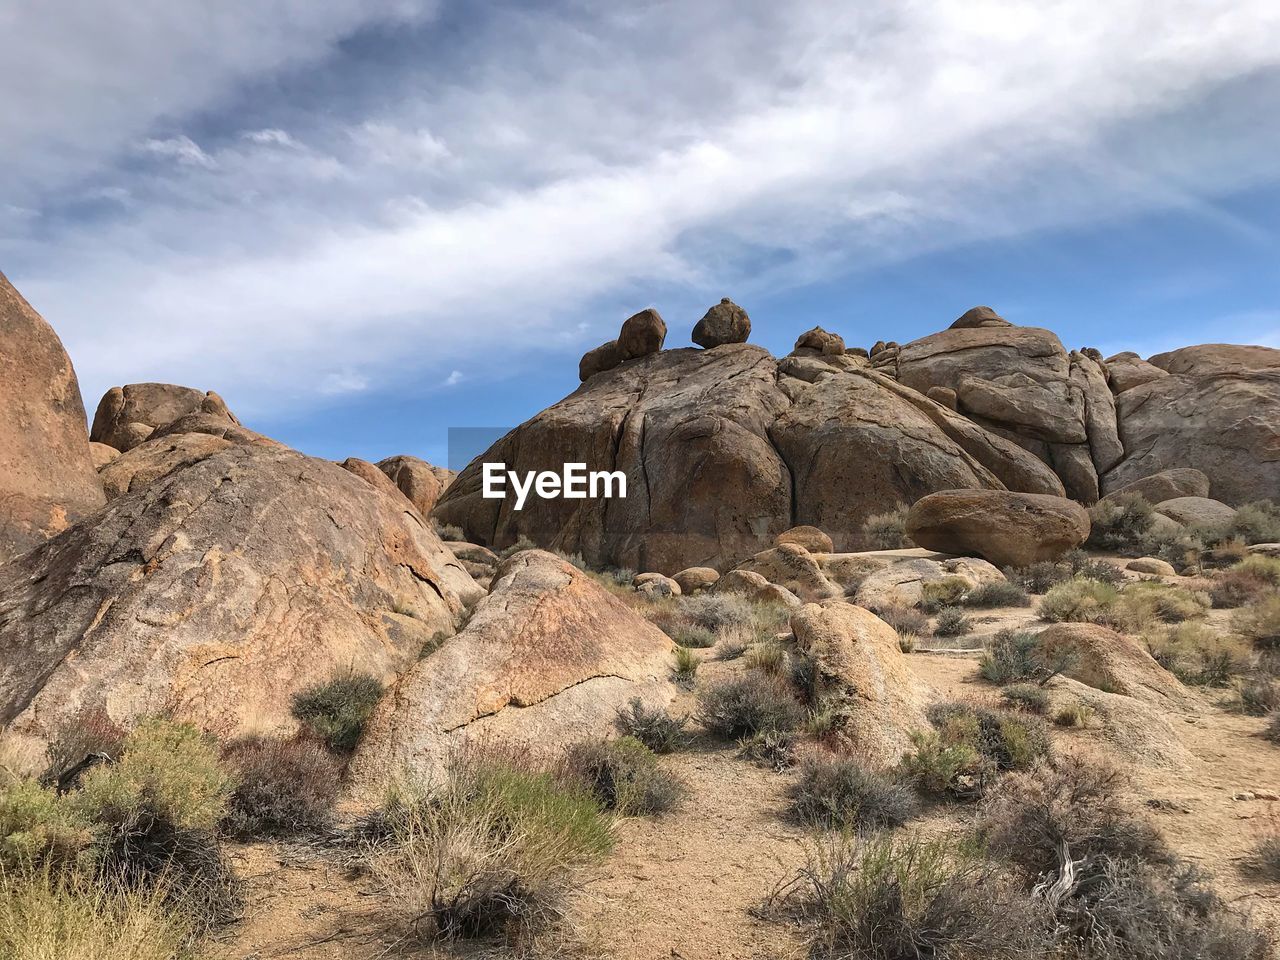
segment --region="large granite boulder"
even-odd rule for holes
[[[374,787],[405,771],[427,776],[438,773],[449,754],[465,742],[482,739],[525,742],[540,748],[610,735],[616,711],[637,697],[650,706],[667,707],[676,693],[671,674],[674,644],[664,633],[571,564],[543,551],[531,550],[514,554],[497,569],[489,595],[477,604],[467,626],[414,666],[384,700],[371,720],[352,768],[356,782]]]
[[[104,503],[104,496],[91,457],[83,404],[75,371],[56,333],[0,273],[0,564],[63,530]]]
[[[1109,386],[1113,393],[1119,394],[1153,380],[1161,379],[1168,376],[1168,372],[1141,358],[1138,354],[1131,352],[1122,352],[1106,359],[1106,365]]]
[[[1209,479],[1202,471],[1192,468],[1171,468],[1130,482],[1113,490],[1099,501],[1100,506],[1114,502],[1127,495],[1139,495],[1152,504],[1183,497],[1208,497],[1211,487]]]
[[[452,480],[453,472],[435,466],[416,457],[405,455],[398,455],[379,461],[377,466],[398,488],[405,497],[426,517],[430,514],[443,491]]]
[[[952,554],[980,556],[999,567],[1019,567],[1043,560],[1052,560],[1083,543],[1088,536],[1091,526],[1088,512],[1076,502],[1065,498],[987,490],[952,490],[925,496],[911,507],[906,520],[906,533],[918,546]]]
[[[125,452],[152,436],[155,431],[189,415],[202,414],[232,424],[239,423],[218,394],[178,385],[159,383],[140,383],[111,388],[101,399],[94,417],[91,439]]]
[[[1152,362],[1170,375],[1141,384],[1116,395],[1117,419],[1126,457],[1102,478],[1103,492],[1109,494],[1139,478],[1177,467],[1194,467],[1209,477],[1214,497],[1235,506],[1255,500],[1280,497],[1280,350],[1258,346],[1202,345],[1152,357]]]
[[[7,735],[34,747],[46,742],[83,710],[100,709],[117,722],[163,710],[229,737],[248,728],[294,730],[290,694],[344,670],[361,669],[389,682],[411,665],[433,638],[453,632],[467,605],[482,592],[431,530],[402,505],[339,466],[276,447],[235,445],[115,499],[93,517],[0,569],[0,723]]]
[[[1236,513],[1235,509],[1228,505],[1212,498],[1192,496],[1184,496],[1158,502],[1154,505],[1157,513],[1185,526],[1204,524],[1222,524],[1230,522]]]
[[[748,340],[751,330],[751,324],[747,312],[728,298],[722,298],[720,303],[710,308],[695,326],[692,335],[692,341],[699,346],[709,349],[727,344],[744,343]]]
[[[1047,662],[1058,660],[1066,664],[1065,675],[1094,688],[1155,704],[1186,706],[1197,706],[1195,699],[1175,676],[1156,662],[1139,640],[1098,625],[1082,623],[1060,623],[1047,628],[1037,635],[1037,649]]]
[[[666,325],[659,313],[654,309],[648,308],[628,318],[622,325],[617,342],[623,359],[632,359],[658,352],[662,349],[667,331]]]

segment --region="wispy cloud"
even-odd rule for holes
[[[214,168],[217,163],[197,144],[184,134],[166,139],[147,139],[139,146],[143,151],[159,157],[172,158],[178,162],[208,169]]]

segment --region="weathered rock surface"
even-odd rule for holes
[[[813,554],[798,543],[783,543],[772,549],[761,552],[745,561],[735,569],[759,574],[771,583],[784,587],[806,602],[841,596],[842,592],[839,587],[828,580]]]
[[[780,546],[787,543],[797,544],[812,553],[829,553],[833,551],[832,539],[816,527],[803,525],[788,529],[775,538],[775,546]]]
[[[622,359],[631,359],[659,352],[662,348],[667,331],[667,326],[658,312],[650,307],[624,320],[617,342]]]
[[[1235,509],[1220,501],[1204,497],[1185,496],[1167,500],[1155,504],[1156,512],[1185,526],[1195,524],[1212,524],[1229,522],[1235,514]]]
[[[1100,500],[1100,505],[1114,502],[1126,495],[1137,494],[1153,504],[1184,497],[1208,497],[1210,490],[1210,479],[1201,471],[1193,468],[1174,468],[1137,479],[1113,490]]]
[[[741,569],[733,569],[720,576],[710,589],[711,593],[739,593],[750,597],[754,597],[769,585],[769,581],[759,573]]]
[[[360,478],[371,486],[387,494],[394,501],[403,502],[407,499],[396,484],[376,465],[360,458],[349,457],[339,464],[344,469]]]
[[[655,572],[647,572],[636,575],[633,581],[633,587],[636,591],[652,598],[668,597],[681,595],[682,589],[676,580]]]
[[[402,770],[425,775],[437,773],[449,752],[468,740],[486,738],[538,745],[570,743],[611,734],[616,710],[636,696],[650,706],[666,708],[676,692],[670,678],[674,644],[666,635],[570,564],[544,551],[520,551],[500,565],[489,595],[478,603],[466,627],[413,667],[383,701],[369,724],[352,768],[355,781],[375,787]]]
[[[1144,557],[1129,561],[1124,569],[1138,573],[1163,577],[1169,577],[1176,576],[1177,571],[1171,564],[1158,558]]]
[[[950,329],[964,329],[984,327],[1009,327],[1010,323],[999,315],[990,306],[978,306],[970,309],[963,314],[950,325]]]
[[[1194,467],[1207,474],[1215,497],[1235,506],[1257,499],[1276,497],[1280,487],[1280,349],[1203,344],[1151,358],[1171,375],[1130,388],[1116,397],[1119,432],[1127,456],[1103,478],[1103,493],[1109,493],[1135,480],[1173,467]]]
[[[617,340],[610,340],[584,354],[580,361],[579,368],[579,379],[584,382],[598,374],[617,367],[624,359],[621,348]]]
[[[99,470],[116,459],[121,455],[120,451],[105,444],[94,442],[90,442],[89,446],[90,450],[90,457],[95,470]]]
[[[675,573],[672,577],[679,585],[683,593],[690,594],[711,588],[720,579],[720,574],[714,568],[706,567],[689,567]]]
[[[232,446],[229,441],[205,434],[188,433],[146,441],[120,455],[101,469],[99,473],[107,499],[112,500],[125,494],[139,492],[151,483],[177,469],[184,468]]]
[[[722,298],[720,304],[711,307],[695,326],[692,335],[692,342],[704,348],[712,348],[726,344],[745,343],[748,339],[752,328],[747,312],[728,298]]]
[[[447,484],[441,480],[442,472],[447,478],[451,473],[415,457],[404,455],[398,455],[379,461],[377,466],[424,517],[430,514]]]
[[[1054,559],[1084,542],[1090,531],[1090,516],[1079,504],[1065,498],[984,490],[950,490],[925,497],[913,505],[906,519],[906,533],[919,546],[953,554],[981,556],[998,566],[1024,566],[1037,561]]]
[[[90,452],[84,409],[74,369],[56,333],[0,273],[0,501],[0,564],[58,533],[105,502]]]
[[[271,446],[233,446],[113,501],[94,517],[0,569],[0,721],[9,736],[39,746],[84,708],[101,708],[117,722],[165,709],[228,737],[247,727],[291,730],[290,694],[353,666],[389,681],[416,661],[423,646],[439,633],[451,633],[465,606],[481,592],[432,531],[388,496],[334,464]]]
[[[1071,657],[1069,668],[1064,671],[1065,675],[1097,689],[1134,698],[1148,703],[1186,706],[1195,704],[1194,698],[1174,675],[1159,665],[1137,640],[1102,626],[1082,623],[1058,623],[1040,632],[1037,637],[1039,651],[1051,661],[1057,654]]]
[[[952,577],[963,579],[972,587],[1006,580],[1002,572],[991,563],[975,557],[953,557],[936,559],[918,557],[903,559],[887,564],[864,578],[857,586],[854,602],[875,612],[898,606],[915,606],[923,600],[923,585]]]
[[[894,630],[869,611],[839,600],[820,604],[807,604],[792,613],[791,623],[798,649],[812,658],[817,668],[820,691],[843,717],[842,733],[854,750],[880,763],[892,763],[910,746],[909,733],[927,726],[922,710],[929,692],[910,671]]]
[[[233,424],[239,423],[218,394],[178,385],[159,383],[140,383],[112,388],[101,398],[94,418],[90,439],[115,447],[123,453],[152,435],[155,431],[191,414],[203,414]]]
[[[797,351],[814,351],[823,355],[841,356],[845,354],[845,342],[841,336],[825,330],[821,327],[817,326],[801,334],[796,341],[793,348]]]
[[[1142,359],[1138,354],[1131,352],[1122,352],[1106,359],[1109,386],[1114,394],[1119,394],[1142,384],[1169,376],[1168,372]]]

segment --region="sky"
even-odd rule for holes
[[[220,391],[245,424],[317,456],[379,458],[404,452],[445,463],[448,427],[512,427],[577,388],[577,360],[640,308],[656,306],[668,323],[667,347],[687,346],[694,322],[728,295],[752,316],[752,340],[781,356],[815,323],[842,334],[850,345],[916,338],[943,328],[970,306],[988,303],[1013,322],[1052,328],[1068,346],[1153,353],[1194,342],[1280,342],[1280,4],[1267,0],[1078,3],[928,0],[485,3],[429,0],[181,0],[5,0],[0,6],[0,267],[61,335],[78,372],[89,415],[108,386],[156,379]]]

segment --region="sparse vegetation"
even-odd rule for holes
[[[714,646],[716,642],[716,636],[712,631],[698,625],[684,625],[676,628],[671,638],[681,647],[692,648],[708,648]]]
[[[804,710],[795,699],[784,681],[754,671],[705,688],[699,692],[697,717],[708,731],[729,738],[748,736],[767,730],[791,731],[796,729],[804,722]]]
[[[885,773],[871,769],[854,758],[833,756],[808,759],[801,764],[798,777],[790,789],[792,815],[801,822],[811,826],[860,830],[870,828],[899,826],[915,815],[918,806],[913,792]]]
[[[1235,633],[1252,644],[1256,649],[1267,650],[1280,649],[1280,595],[1276,595],[1248,605],[1236,611],[1232,619],[1232,628]]]
[[[1280,833],[1273,830],[1266,833],[1255,846],[1251,855],[1251,865],[1256,873],[1272,881],[1280,880]]]
[[[647,707],[638,696],[630,700],[628,707],[619,709],[614,724],[622,735],[635,738],[655,753],[660,754],[671,753],[684,745],[688,739],[685,731],[687,717],[673,717],[664,709]]]
[[[1099,623],[1107,621],[1115,604],[1119,598],[1119,591],[1113,587],[1095,580],[1074,578],[1052,587],[1040,602],[1037,611],[1040,618],[1053,622],[1078,622]]]
[[[1275,711],[1268,717],[1268,724],[1263,732],[1262,736],[1270,742],[1280,744],[1280,711]]]
[[[1186,622],[1171,626],[1162,625],[1146,629],[1141,636],[1145,646],[1157,662],[1187,684],[1220,687],[1228,685],[1233,677],[1247,669],[1248,648],[1236,638],[1223,635],[1205,624],[1194,622]]]
[[[891,605],[878,610],[877,615],[882,620],[894,628],[899,635],[927,636],[931,633],[929,617],[914,607]]]
[[[1073,658],[1066,650],[1048,657],[1041,654],[1037,635],[1028,632],[1003,629],[987,641],[985,651],[979,665],[979,673],[984,679],[1001,685],[1023,681],[1034,681],[1042,686],[1058,674],[1070,668]]]
[[[1060,707],[1054,716],[1053,721],[1056,726],[1068,728],[1087,728],[1092,724],[1095,714],[1094,709],[1086,704],[1076,701]]]
[[[1128,632],[1137,633],[1155,623],[1178,623],[1202,617],[1211,606],[1210,597],[1204,593],[1155,581],[1138,581],[1127,585],[1122,591],[1110,611],[1103,617],[1103,621]]]
[[[575,745],[568,750],[566,757],[567,768],[573,776],[584,782],[604,808],[625,816],[661,814],[674,808],[684,792],[684,787],[673,775],[659,766],[654,752],[638,739],[626,736],[614,740],[590,742]]]
[[[751,761],[761,766],[780,772],[788,769],[794,764],[796,747],[798,738],[793,730],[765,729],[738,740],[739,756],[743,759]]]
[[[292,702],[292,711],[295,717],[335,752],[346,753],[353,751],[358,744],[366,724],[383,692],[382,683],[370,674],[347,670],[327,682],[311,686],[294,695]]]
[[[676,680],[681,683],[688,684],[693,682],[700,663],[699,657],[689,647],[677,646],[674,654],[673,673]]]
[[[1048,711],[1049,703],[1049,696],[1043,687],[1035,684],[1018,683],[1005,687],[1001,692],[1002,699],[1011,707],[1032,713],[1042,715]]]
[[[771,676],[781,676],[786,669],[788,660],[786,651],[782,645],[775,640],[771,639],[756,644],[749,648],[745,656],[744,662],[748,669],[760,671]]]
[[[1265,716],[1280,708],[1280,683],[1270,676],[1248,676],[1239,680],[1236,687],[1236,695],[1233,705],[1238,711],[1249,716]]]
[[[970,591],[964,598],[964,606],[974,608],[1025,607],[1030,606],[1031,602],[1026,590],[1020,584],[1006,580],[982,583]]]
[[[969,581],[957,576],[948,576],[936,581],[924,582],[921,588],[922,594],[921,609],[929,613],[937,613],[940,609],[959,606],[971,589]]]
[[[527,550],[538,549],[538,545],[526,536],[522,535],[509,546],[502,550],[498,551],[498,555],[503,561],[517,553],[522,552]]]
[[[905,523],[909,507],[904,505],[894,510],[869,516],[863,523],[863,535],[871,549],[879,549],[886,550],[907,548],[913,545],[905,531]]]
[[[977,751],[966,743],[947,743],[937,731],[914,731],[911,736],[913,748],[904,754],[899,766],[899,776],[905,782],[909,782],[924,795],[933,797],[952,796],[973,796],[980,792],[983,761]]]
[[[437,519],[433,517],[432,522],[436,533],[442,541],[461,542],[466,540],[465,533],[461,528],[455,525],[443,523]]]
[[[945,637],[966,636],[972,630],[972,623],[962,609],[958,607],[943,607],[937,614],[933,631],[936,636]]]
[[[1091,548],[1138,555],[1142,553],[1149,533],[1154,523],[1154,511],[1152,505],[1139,494],[1121,494],[1094,505],[1090,510],[1091,528],[1087,543]]]
[[[323,746],[309,739],[260,736],[250,736],[234,741],[223,750],[223,758],[238,782],[231,796],[222,829],[234,836],[289,835],[323,830],[329,826],[341,779],[341,766]]]
[[[1047,728],[1042,720],[1025,714],[993,709],[965,702],[953,701],[936,704],[928,709],[929,719],[937,728],[944,742],[969,746],[1001,771],[1027,769],[1049,754],[1050,746]]]

